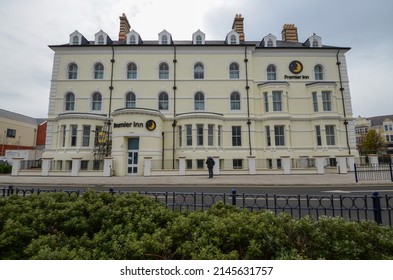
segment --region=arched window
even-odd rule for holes
[[[162,37],[162,41],[161,41],[163,45],[167,45],[168,43],[168,39],[167,35],[163,35]]]
[[[102,96],[99,92],[95,92],[92,96],[92,107],[91,107],[93,111],[100,111],[102,107]]]
[[[202,45],[202,36],[201,35],[197,35],[196,40],[196,44],[198,45]]]
[[[79,45],[79,37],[78,36],[74,36],[72,42],[73,45]]]
[[[205,109],[205,105],[204,94],[201,92],[197,92],[194,97],[194,109],[197,110],[203,110]]]
[[[230,66],[229,71],[229,75],[230,79],[239,79],[239,65],[236,63],[231,63]]]
[[[167,93],[165,92],[161,92],[159,95],[158,109],[161,110],[168,110],[169,108],[169,98]]]
[[[312,45],[314,47],[319,47],[319,44],[317,40],[315,39],[314,38]]]
[[[99,35],[98,39],[98,43],[99,45],[103,45],[104,43],[104,36],[103,35]]]
[[[169,79],[169,67],[167,63],[164,62],[159,65],[159,79]]]
[[[202,63],[196,63],[194,66],[194,79],[204,79],[204,67]]]
[[[316,65],[314,68],[315,81],[316,80],[324,80],[324,70],[322,65]]]
[[[237,39],[235,35],[231,35],[230,40],[230,44],[235,45],[237,44]]]
[[[136,43],[136,39],[135,35],[131,35],[130,38],[129,42],[131,45],[135,45]]]
[[[132,62],[127,65],[127,79],[137,79],[137,67],[135,63]]]
[[[231,110],[240,110],[240,94],[237,92],[233,92],[230,97],[230,102]]]
[[[66,94],[65,99],[65,110],[68,111],[74,111],[75,107],[75,95],[72,93],[70,92]]]
[[[94,66],[94,79],[103,79],[104,71],[104,67],[102,63],[96,63]]]
[[[132,92],[128,92],[126,95],[126,102],[125,107],[128,108],[135,108],[136,106],[136,97],[134,93]]]
[[[68,79],[77,79],[78,66],[74,63],[71,63],[68,67]]]
[[[267,47],[273,47],[274,45],[272,40],[270,38],[267,43]]]
[[[267,80],[276,80],[277,78],[276,67],[274,65],[270,64],[267,68]]]

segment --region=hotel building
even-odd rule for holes
[[[182,170],[179,174],[185,175],[204,170],[207,156],[212,156],[216,162],[216,171],[221,173],[248,172],[251,168],[255,174],[262,170],[279,170],[283,168],[310,168],[315,167],[315,160],[322,158],[325,165],[334,165],[339,157],[351,166],[357,153],[346,60],[345,55],[351,48],[324,45],[320,36],[313,34],[303,42],[299,42],[297,28],[292,24],[284,24],[280,40],[272,34],[268,34],[255,41],[246,41],[244,29],[244,17],[236,14],[232,26],[221,40],[208,40],[206,34],[199,30],[190,35],[190,40],[175,40],[167,29],[160,32],[156,40],[146,40],[131,26],[124,13],[120,18],[120,30],[117,40],[112,40],[108,34],[101,30],[94,35],[94,40],[90,41],[77,31],[71,33],[66,44],[49,46],[54,52],[54,60],[50,95],[46,144],[44,158],[52,160],[52,169],[65,170],[77,162],[81,170],[90,170],[104,159],[108,159],[114,176],[136,175],[143,176],[149,175],[151,170]]]

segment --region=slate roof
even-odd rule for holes
[[[34,118],[20,114],[9,111],[2,109],[0,109],[0,117],[7,119],[30,124],[34,125],[38,125],[46,121],[46,119],[40,118]]]
[[[371,126],[380,126],[382,125],[384,120],[387,118],[393,121],[393,115],[385,115],[381,116],[377,116],[365,118],[370,121],[371,121]]]

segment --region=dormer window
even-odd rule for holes
[[[104,31],[101,30],[95,34],[95,45],[106,45],[111,43],[112,42],[109,37]]]
[[[172,41],[171,34],[165,30],[163,31],[159,34],[159,44],[162,45],[168,45],[172,44]]]
[[[78,36],[74,36],[72,40],[72,45],[79,45],[79,37]]]
[[[142,41],[140,37],[139,33],[133,30],[131,30],[126,36],[126,40],[127,44],[132,45],[138,45],[142,43]]]
[[[74,32],[69,35],[70,36],[69,43],[71,45],[82,45],[89,44],[89,43],[85,37],[80,33],[76,30]]]
[[[313,48],[318,48],[322,47],[321,37],[317,35],[314,32],[313,36],[309,37],[305,44],[305,45],[310,47]]]
[[[167,45],[168,44],[168,40],[167,35],[163,35],[162,38],[162,43],[163,45]]]
[[[233,30],[231,32],[227,34],[226,40],[226,44],[231,45],[239,45],[240,41],[239,36],[239,34]]]
[[[103,45],[104,43],[104,39],[103,35],[100,35],[98,38],[98,43],[99,45]]]
[[[204,45],[205,43],[205,34],[201,31],[199,30],[195,32],[192,37],[193,39],[193,44],[196,45]]]
[[[136,44],[136,40],[135,35],[131,35],[130,38],[129,42],[131,45],[135,45]]]
[[[274,35],[270,34],[266,36],[265,36],[262,41],[261,44],[262,46],[267,47],[277,47],[276,41],[277,41],[276,37]]]

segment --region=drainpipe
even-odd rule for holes
[[[250,116],[249,91],[248,76],[248,69],[247,65],[248,61],[247,54],[247,47],[246,45],[244,56],[245,56],[244,60],[245,64],[246,84],[246,88],[245,86],[247,97],[247,119],[248,131],[249,147],[249,151],[250,157],[252,154],[251,135],[250,124],[251,126]]]
[[[351,155],[351,150],[349,142],[348,131],[348,123],[346,113],[345,104],[344,93],[344,89],[341,74],[341,69],[340,67],[341,63],[339,60],[339,56],[340,50],[339,48],[336,55],[336,58],[337,62],[336,62],[338,69],[340,85],[340,89],[342,97],[342,101],[344,118],[344,122],[346,134],[346,139],[349,155]]]
[[[176,50],[176,46],[174,46],[174,56],[173,60],[174,68],[174,77],[173,88],[174,98],[174,102],[173,107],[174,105],[173,117],[173,121],[172,125],[173,131],[173,138],[172,143],[173,141],[172,154],[172,159],[173,169],[175,169],[175,138],[176,140],[175,134],[177,121],[176,120],[176,92],[177,88],[176,83],[176,69],[177,61]]]
[[[107,129],[108,137],[107,141],[107,145],[105,153],[105,156],[109,156],[111,153],[111,109],[112,101],[113,83],[113,76],[115,59],[114,58],[114,49],[112,45],[111,47],[112,51],[111,66],[111,75],[110,84],[109,91],[110,89],[109,106],[108,112]]]

